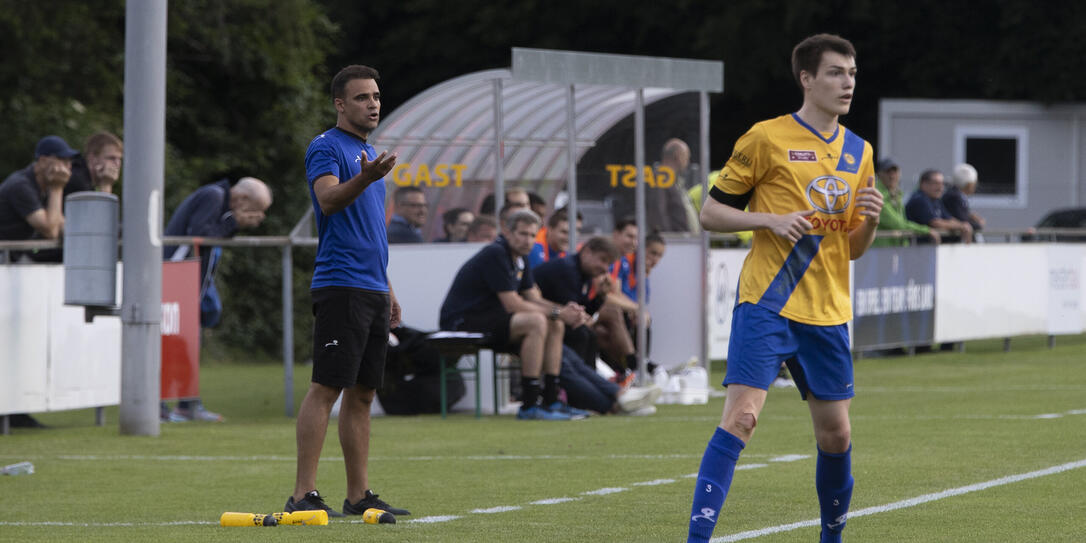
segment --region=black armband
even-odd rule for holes
[[[747,192],[739,195],[727,193],[714,186],[710,190],[709,196],[718,202],[733,208],[741,210],[746,210],[752,196],[753,190]]]

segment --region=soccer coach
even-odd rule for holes
[[[410,514],[407,510],[391,507],[370,490],[367,471],[371,404],[382,381],[389,330],[400,323],[400,309],[387,277],[388,248],[385,221],[385,176],[397,162],[395,153],[382,152],[379,156],[366,139],[376,129],[380,114],[380,96],[377,71],[367,66],[353,65],[343,68],[332,80],[332,99],[337,112],[336,126],[314,138],[305,155],[306,174],[317,225],[319,243],[311,288],[315,320],[312,381],[299,410],[296,429],[297,465],[295,488],[284,509],[288,511],[323,509],[333,517],[344,516],[327,505],[316,489],[317,468],[332,406],[342,391],[343,397],[339,417],[339,437],[346,467],[347,491],[342,513],[360,515],[368,508],[379,508],[398,516]]]

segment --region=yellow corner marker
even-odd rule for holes
[[[250,526],[277,526],[279,521],[272,515],[232,512],[226,512],[221,515],[220,522],[220,526],[235,526],[239,527]]]
[[[396,521],[395,516],[386,511],[375,508],[369,508],[364,511],[363,516],[363,522],[370,524],[376,524],[387,523],[394,524]]]
[[[273,517],[282,525],[328,525],[328,515],[326,511],[322,510],[306,510],[304,511],[296,511],[287,513],[283,512],[273,514]]]

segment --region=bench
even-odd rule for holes
[[[489,339],[487,334],[476,332],[448,331],[438,331],[426,335],[426,342],[438,351],[440,360],[440,402],[442,419],[447,417],[447,378],[454,372],[469,374],[474,381],[475,397],[475,418],[481,418],[481,364],[480,351],[491,349],[487,345]],[[499,374],[506,375],[520,369],[519,360],[514,364],[503,364],[495,352],[492,364],[492,382],[494,413],[499,415]],[[471,364],[463,369],[456,364],[464,356],[470,356]]]

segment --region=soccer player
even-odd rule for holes
[[[408,515],[409,511],[391,507],[370,490],[367,469],[370,435],[370,411],[375,392],[382,382],[390,327],[399,326],[400,309],[387,277],[388,246],[385,219],[385,176],[397,162],[395,153],[378,153],[366,140],[379,123],[380,99],[377,71],[367,66],[353,65],[345,67],[332,79],[332,99],[337,112],[337,125],[314,138],[305,155],[306,174],[317,225],[319,241],[311,289],[314,315],[314,346],[312,381],[299,410],[296,429],[297,465],[295,488],[285,505],[285,512],[322,509],[335,518],[350,514],[361,515],[369,508],[379,508],[395,515]],[[327,506],[316,488],[317,469],[332,406],[342,391],[342,401],[338,421],[339,435],[346,471],[346,495],[342,514]]]
[[[875,187],[871,145],[839,124],[839,117],[849,112],[856,81],[856,54],[852,44],[839,36],[819,34],[801,41],[792,51],[792,72],[804,95],[799,111],[756,124],[736,142],[733,154],[716,180],[700,216],[702,227],[717,232],[755,230],[753,245],[740,274],[738,302],[734,310],[725,381],[728,391],[720,422],[704,453],[697,480],[689,525],[688,542],[708,542],[730,485],[739,454],[751,438],[771,384],[782,360],[787,360],[802,397],[807,400],[817,445],[816,488],[821,510],[821,542],[840,542],[852,491],[849,403],[855,392],[847,323],[851,316],[849,289],[849,260],[859,258],[873,241],[882,205],[882,196]]]

